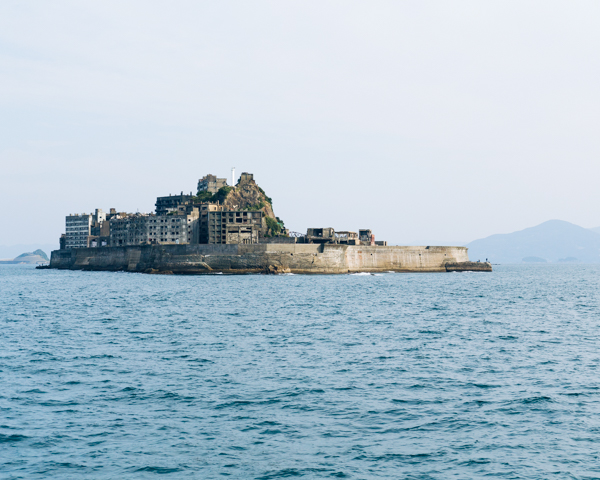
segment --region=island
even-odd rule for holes
[[[291,232],[273,210],[273,201],[255,181],[253,174],[244,172],[233,186],[228,185],[227,180],[208,174],[198,181],[197,194],[170,195],[156,198],[155,212],[150,214],[118,212],[113,208],[107,213],[98,208],[93,214],[71,214],[66,217],[65,232],[60,239],[60,249],[52,252],[48,269],[123,271],[162,274],[258,273],[335,274],[366,272],[433,272],[492,271],[491,264],[486,262],[469,262],[467,247],[441,246],[389,246],[386,241],[376,240],[370,228],[338,231],[331,227],[308,228],[306,233]]]
[[[41,249],[37,249],[36,251],[23,253],[19,255],[13,259],[4,260],[0,260],[0,264],[47,264],[49,260],[45,252]]]

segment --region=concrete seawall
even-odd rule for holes
[[[491,264],[474,264],[468,260],[467,247],[403,246],[355,246],[328,244],[253,244],[249,245],[172,245],[87,248],[52,251],[49,268],[79,270],[128,271],[132,272],[197,274],[210,273],[259,273],[267,271],[321,274],[389,271],[406,272],[491,271]]]

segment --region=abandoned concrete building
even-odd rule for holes
[[[306,243],[335,243],[335,230],[332,228],[308,228],[306,236]]]
[[[359,239],[361,243],[366,244],[374,244],[375,240],[375,238],[370,229],[359,229]]]
[[[342,244],[353,245],[360,244],[360,241],[357,242],[358,238],[358,233],[349,231],[340,231],[335,233],[336,243]]]
[[[94,239],[104,235],[108,235],[109,231],[109,224],[107,220],[107,216],[102,209],[96,209],[94,214],[74,214],[66,216],[64,237],[61,237],[61,246],[64,245],[64,248],[83,248],[90,247]]]
[[[241,175],[239,180],[238,183],[254,182],[253,174],[245,172],[244,171]]]
[[[113,246],[134,245],[138,245],[146,243],[148,239],[148,233],[149,215],[135,214],[125,217],[120,217],[113,219],[110,223],[110,245]]]
[[[259,243],[259,239],[263,225],[263,216],[261,211],[254,212],[233,210],[225,210],[216,205],[205,204],[201,206],[202,210],[196,207],[192,208],[190,212],[182,214],[174,213],[165,215],[145,214],[135,214],[124,217],[114,218],[110,223],[110,246],[124,246],[154,244],[242,244]]]
[[[218,178],[214,175],[208,174],[198,181],[198,185],[197,187],[198,193],[203,192],[208,192],[213,194],[217,193],[219,189],[227,185],[227,180],[224,178]]]
[[[171,195],[162,197],[158,197],[155,205],[156,209],[155,211],[157,215],[163,215],[177,209],[180,205],[185,205],[190,204],[193,200],[194,196],[190,193],[189,195],[184,195],[182,191],[180,195]]]
[[[135,214],[124,217],[114,218],[110,223],[110,246],[122,246],[156,244],[179,244],[196,243],[197,233],[198,209],[193,209],[190,213],[181,215],[177,214],[158,215],[152,214]]]
[[[259,238],[263,225],[263,212],[259,211],[208,211],[208,244],[248,244],[259,243]]]
[[[89,246],[89,237],[91,234],[91,228],[93,215],[89,214],[73,214],[66,217],[66,229],[65,233],[66,241],[66,248],[83,248]]]
[[[340,231],[336,232],[333,228],[308,228],[306,236],[298,238],[298,243],[309,243],[359,245],[382,246],[387,246],[387,241],[375,241],[375,237],[370,229],[360,229],[358,233],[349,231]]]
[[[221,205],[210,203],[203,203],[199,205],[199,209],[198,232],[199,243],[204,244],[209,244],[209,212],[223,211],[223,206]]]

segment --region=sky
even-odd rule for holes
[[[377,239],[396,244],[466,242],[493,234],[511,232],[557,218],[586,227],[600,226],[600,54],[600,1],[509,1],[241,1],[42,1],[4,0],[0,10],[0,245],[57,243],[67,214],[89,212],[96,208],[151,212],[157,196],[195,191],[198,179],[208,173],[230,178],[231,167],[251,173],[273,201],[274,211],[292,231],[331,226],[338,230],[372,229]]]

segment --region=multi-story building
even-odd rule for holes
[[[118,215],[112,218],[109,223],[110,227],[110,246],[144,245],[149,243],[149,228],[150,215],[146,214],[135,214],[131,215],[123,216]]]
[[[214,175],[208,174],[198,181],[198,193],[206,191],[213,194],[217,193],[219,189],[227,185],[227,180],[223,178],[218,178]]]
[[[163,197],[157,197],[156,205],[156,215],[163,215],[176,210],[181,206],[190,204],[193,200],[193,196],[191,193],[188,195],[184,195],[182,191],[180,195],[171,195]]]
[[[90,232],[91,236],[104,237],[109,235],[109,224],[107,220],[107,214],[101,209],[96,209],[93,217],[92,224]]]
[[[204,203],[196,205],[199,210],[199,219],[197,223],[197,233],[198,243],[204,244],[208,244],[209,242],[208,224],[209,212],[223,211],[223,206],[217,204],[211,203]]]
[[[209,244],[249,244],[258,243],[261,230],[263,229],[263,211],[208,211],[207,234]]]
[[[169,214],[165,215],[139,214],[113,218],[110,222],[110,246],[123,246],[157,244],[179,244],[198,243],[198,209],[193,209],[189,214]]]
[[[65,249],[78,248],[84,248],[88,247],[89,237],[91,234],[91,230],[93,218],[93,215],[89,214],[76,214],[67,216],[66,217],[65,244]]]
[[[153,216],[149,223],[149,243],[158,244],[179,244],[198,243],[198,232],[197,225],[199,216],[197,208],[193,208],[191,212],[187,214],[159,215]]]
[[[100,209],[96,209],[94,214],[77,214],[66,216],[66,227],[64,245],[65,249],[76,248],[85,248],[89,247],[92,240],[103,235],[108,235],[108,224],[106,220],[106,214]]]

